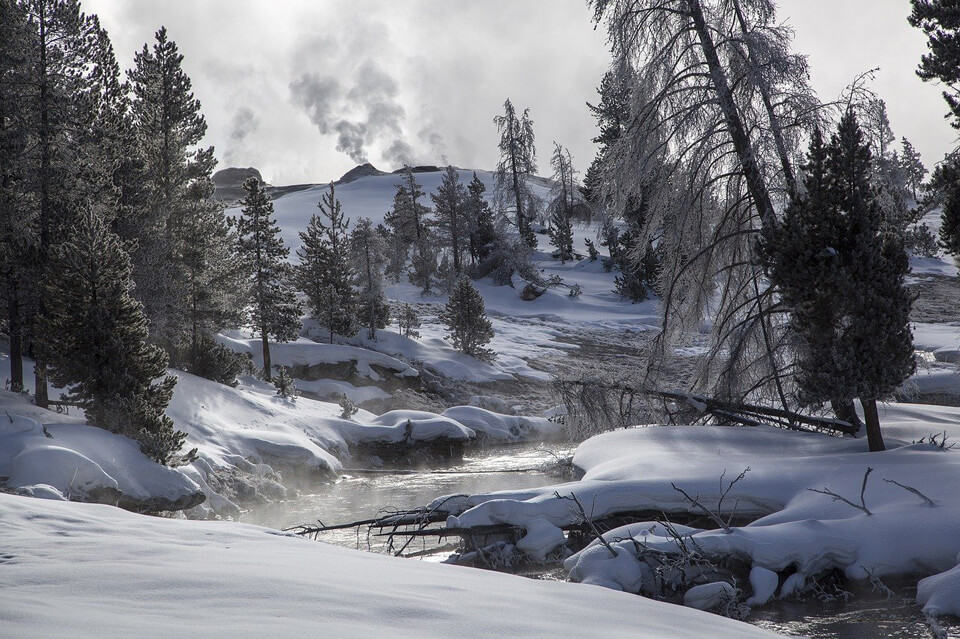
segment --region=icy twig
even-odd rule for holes
[[[883,481],[893,484],[920,497],[927,505],[932,507],[937,505],[934,501],[915,488],[896,481],[884,478]]]
[[[675,491],[679,492],[694,506],[700,509],[705,514],[715,523],[727,533],[731,533],[731,528],[727,522],[724,522],[720,516],[707,508],[700,502],[698,498],[692,497],[685,491],[671,482],[671,485]]]
[[[558,491],[554,492],[555,497],[559,499],[572,500],[575,504],[579,514],[582,519],[590,528],[593,533],[600,543],[604,545],[614,559],[617,557],[617,553],[610,543],[605,539],[592,520],[588,517],[582,504],[577,496],[572,492],[567,496],[561,496]]]
[[[864,475],[860,495],[860,503],[859,505],[826,488],[822,489],[816,489],[808,488],[809,491],[830,496],[836,501],[840,501],[852,507],[862,511],[869,516],[873,513],[865,506],[864,495],[869,475],[875,470],[871,467],[868,467]]]

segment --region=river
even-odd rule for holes
[[[316,486],[315,490],[303,492],[295,499],[257,506],[244,513],[242,521],[277,528],[286,528],[305,523],[314,524],[319,520],[328,525],[372,518],[385,513],[426,505],[441,495],[465,493],[471,494],[502,490],[543,486],[567,480],[556,472],[556,459],[571,455],[575,447],[571,444],[532,445],[525,444],[468,450],[461,462],[417,473],[406,471],[372,473],[344,473],[335,483]],[[919,607],[914,601],[915,589],[901,585],[890,599],[871,593],[859,593],[849,602],[790,601],[774,603],[752,612],[747,622],[790,636],[817,639],[927,639],[931,636],[923,622]],[[330,543],[377,552],[388,552],[385,538],[368,535],[365,528],[323,532],[317,539]],[[404,554],[422,554],[422,560],[441,561],[452,549],[434,540],[420,539],[406,548]],[[960,623],[950,620],[944,624],[952,637],[960,637]],[[562,578],[562,571],[554,570],[530,576],[540,578]]]

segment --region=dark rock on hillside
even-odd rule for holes
[[[254,177],[263,182],[262,177],[258,169],[251,167],[243,168],[233,167],[229,167],[215,172],[212,177],[212,180],[217,187],[226,187],[233,186],[240,187],[248,177]]]
[[[439,172],[444,169],[440,167],[435,165],[419,165],[410,167],[411,173]],[[398,174],[406,172],[406,167],[401,167],[391,172],[394,174]]]
[[[387,175],[387,173],[376,168],[368,162],[357,166],[345,173],[335,184],[346,184],[362,177],[372,176]]]

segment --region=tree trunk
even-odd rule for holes
[[[714,42],[704,16],[699,0],[686,0],[687,11],[691,18],[707,63],[719,105],[722,111],[751,197],[758,212],[763,226],[772,228],[776,223],[775,213],[745,127],[735,104],[727,78],[718,56]]]
[[[10,390],[14,392],[21,392],[23,388],[22,342],[22,328],[20,318],[19,302],[17,289],[17,285],[12,275],[8,275],[7,289],[9,294],[8,304],[8,321],[10,364]]]
[[[38,270],[42,273],[46,267],[50,244],[51,208],[49,193],[49,185],[51,177],[49,103],[47,69],[47,40],[44,4],[41,2],[39,20],[39,72],[40,76],[39,99],[40,124],[39,128],[40,168],[38,176],[39,190],[40,243],[38,248],[39,256]],[[42,408],[48,408],[49,404],[47,388],[45,363],[39,355],[35,353],[35,404]],[[34,325],[44,313],[44,297],[40,294],[38,308],[33,318]],[[35,332],[33,339],[37,339]]]
[[[268,338],[266,327],[261,327],[261,334],[262,350],[264,369],[264,379],[268,382],[272,380],[272,370]]]
[[[886,450],[882,437],[876,403],[876,399],[867,399],[861,398],[860,402],[863,409],[866,426],[869,450],[873,452]]]
[[[858,429],[862,428],[863,424],[856,412],[853,400],[847,399],[835,399],[831,401],[831,406],[834,412],[835,416],[839,419],[847,422],[854,426]]]

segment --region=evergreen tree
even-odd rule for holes
[[[367,328],[367,337],[372,340],[376,340],[376,329],[386,327],[389,319],[389,308],[383,290],[383,274],[386,263],[385,248],[384,243],[368,218],[360,218],[350,236],[350,247],[357,274],[356,280],[359,291],[358,299],[359,307],[358,318],[361,324]]]
[[[24,388],[22,357],[26,321],[24,303],[28,296],[30,247],[35,243],[33,209],[25,204],[30,190],[26,168],[29,151],[29,110],[22,107],[29,94],[26,82],[30,73],[28,52],[32,42],[26,11],[22,4],[13,0],[0,0],[0,312],[0,322],[8,336],[10,364],[10,391],[19,392]]]
[[[405,302],[397,311],[398,330],[400,335],[413,339],[419,338],[420,334],[417,330],[421,325],[420,317],[415,307]]]
[[[173,423],[164,413],[176,383],[176,377],[164,376],[168,358],[161,348],[147,343],[148,323],[141,306],[131,295],[131,268],[129,258],[120,240],[97,214],[88,211],[82,215],[65,240],[55,250],[44,292],[51,301],[42,320],[45,336],[44,349],[54,384],[69,388],[69,399],[80,402],[90,420],[98,426],[137,439],[144,453],[161,463],[166,463],[181,447],[186,434],[174,430]]]
[[[610,148],[622,135],[627,125],[629,116],[629,101],[630,95],[629,86],[624,80],[622,75],[609,71],[605,73],[597,92],[601,98],[597,105],[587,103],[587,107],[596,120],[600,132],[592,141],[599,145],[596,155],[587,170],[580,191],[584,198],[591,204],[599,204],[602,193],[604,165]]]
[[[551,244],[556,247],[558,256],[562,263],[573,258],[573,239],[572,216],[573,210],[577,202],[577,193],[575,185],[575,176],[569,151],[555,142],[551,162],[554,185],[551,192],[553,199],[550,205],[550,223],[549,234]]]
[[[526,108],[519,118],[511,102],[508,98],[504,104],[504,115],[494,116],[494,122],[500,134],[499,150],[500,159],[497,166],[496,175],[495,197],[504,213],[513,210],[518,231],[522,239],[532,248],[536,248],[537,240],[531,225],[534,218],[534,212],[530,210],[534,197],[526,181],[536,172],[536,156],[533,123]]]
[[[409,282],[421,288],[421,295],[430,295],[438,270],[438,253],[435,247],[435,241],[427,232],[415,245],[408,276]]]
[[[769,265],[771,277],[792,312],[792,322],[800,339],[798,382],[804,404],[830,401],[838,407],[858,397],[864,409],[870,450],[884,449],[875,401],[891,392],[914,371],[912,339],[908,322],[911,298],[903,283],[909,266],[901,238],[882,230],[882,215],[870,182],[871,154],[852,112],[846,113],[827,146],[818,134],[813,137],[805,170],[806,193],[792,201],[779,228],[765,231],[763,250]]]
[[[941,226],[939,230],[939,243],[942,248],[954,256],[960,256],[960,175],[956,180],[948,186],[941,215]]]
[[[952,126],[960,129],[960,49],[960,21],[957,17],[957,0],[911,0],[912,10],[908,20],[911,25],[921,29],[928,37],[927,47],[929,52],[923,56],[916,74],[924,80],[940,80],[948,89],[942,93],[954,119]]]
[[[200,334],[236,323],[238,273],[231,269],[235,262],[231,249],[236,244],[228,231],[222,206],[211,198],[213,191],[211,176],[216,164],[213,148],[198,148],[206,131],[206,123],[182,65],[183,56],[162,26],[151,49],[147,44],[135,57],[134,68],[128,72],[132,97],[131,110],[133,135],[141,164],[139,170],[143,191],[139,203],[120,227],[139,242],[133,257],[136,292],[151,322],[151,336],[173,353],[189,351],[188,366],[192,366]]]
[[[469,232],[469,249],[472,263],[486,258],[490,251],[491,245],[496,241],[497,237],[492,211],[484,195],[486,187],[474,171],[473,177],[467,188],[467,196],[464,204]]]
[[[287,366],[276,366],[277,374],[272,380],[275,386],[277,395],[285,399],[295,400],[297,392],[294,381]]]
[[[384,246],[387,257],[387,263],[385,269],[385,274],[389,279],[395,283],[399,282],[405,271],[408,252],[409,248],[404,242],[401,236],[393,232],[385,224],[378,224],[376,231]]]
[[[35,225],[30,268],[26,273],[33,277],[20,287],[30,295],[22,301],[29,335],[28,348],[35,360],[36,404],[44,408],[48,403],[43,341],[48,337],[36,325],[45,312],[46,302],[41,293],[54,248],[74,222],[77,212],[96,205],[105,215],[109,211],[98,197],[108,185],[103,182],[108,173],[103,163],[89,161],[99,156],[89,148],[90,137],[87,133],[94,122],[101,89],[97,56],[109,44],[95,17],[82,14],[78,0],[29,0],[18,4],[26,15],[29,33],[23,51],[26,74],[20,87],[24,90],[17,107],[23,110],[30,138],[29,153],[22,159],[30,178],[30,217]]]
[[[422,239],[426,231],[429,209],[418,201],[424,196],[423,188],[416,182],[411,166],[405,166],[402,182],[396,186],[393,208],[385,216],[384,221],[388,228],[401,239],[407,248]]]
[[[451,340],[457,350],[483,360],[491,360],[494,356],[494,352],[484,346],[494,337],[493,325],[486,316],[483,298],[466,276],[461,276],[440,315],[440,319],[451,333],[445,337]]]
[[[439,236],[440,241],[449,249],[452,259],[452,268],[457,278],[462,273],[462,257],[467,245],[467,240],[470,230],[466,207],[467,191],[459,181],[459,173],[451,166],[447,166],[440,185],[435,193],[431,194],[436,218],[435,223]]]
[[[245,194],[240,215],[237,220],[238,254],[248,266],[250,273],[248,287],[249,322],[261,335],[264,378],[269,381],[272,368],[269,347],[269,338],[282,343],[296,338],[299,331],[301,310],[291,280],[292,273],[287,261],[289,250],[283,243],[279,229],[273,216],[273,205],[257,178],[251,177],[244,182],[243,187]]]
[[[910,189],[915,203],[918,199],[918,191],[922,184],[925,175],[927,174],[927,170],[923,164],[920,153],[916,150],[907,138],[903,136],[902,141],[902,153],[900,157],[901,165],[901,171],[905,176],[907,185]]]
[[[318,204],[320,215],[313,215],[306,231],[300,233],[302,245],[297,252],[300,261],[296,273],[296,279],[299,289],[306,295],[310,314],[328,329],[331,344],[335,333],[346,336],[355,335],[357,328],[356,300],[352,285],[355,274],[350,258],[349,239],[347,233],[348,222],[344,217],[340,201],[336,198],[334,184],[330,183],[329,190]]]

